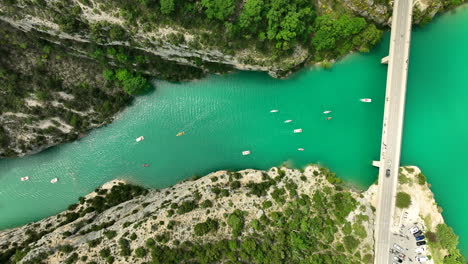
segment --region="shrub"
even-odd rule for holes
[[[426,237],[429,242],[433,243],[437,242],[437,235],[433,232],[429,231],[428,230],[425,234]]]
[[[227,220],[227,224],[231,227],[233,235],[235,236],[239,236],[241,233],[244,226],[244,219],[243,212],[237,209],[232,213],[230,214]]]
[[[130,244],[129,241],[123,238],[120,238],[118,242],[119,245],[121,250],[120,253],[121,256],[130,256],[131,254]]]
[[[233,181],[230,185],[231,189],[237,189],[241,187],[241,183],[238,181]]]
[[[267,200],[269,201],[264,201],[262,204],[262,208],[266,209],[272,206],[273,205],[271,201]]]
[[[196,224],[194,228],[194,232],[196,236],[202,236],[210,232],[218,230],[219,226],[219,224],[217,220],[214,220],[210,218],[209,218],[204,222],[203,222]]]
[[[96,238],[98,239],[91,240],[87,242],[88,246],[91,248],[93,248],[100,244],[102,240],[102,238]]]
[[[213,206],[213,202],[212,204],[211,200],[206,200],[201,203],[201,207],[204,208],[212,207]]]
[[[403,173],[399,173],[398,180],[400,184],[406,184],[410,182],[410,178],[406,177]]]
[[[106,230],[103,234],[109,239],[111,239],[115,237],[117,233],[115,232],[117,231],[109,230],[107,232]]]
[[[267,181],[256,183],[251,182],[246,185],[250,190],[249,194],[253,194],[259,197],[264,196],[266,195],[268,190],[271,186],[275,184],[275,181],[271,180],[267,180]]]
[[[420,173],[417,175],[418,182],[420,185],[424,185],[426,182],[426,176],[424,174]]]
[[[189,201],[185,201],[180,204],[177,209],[177,213],[180,214],[184,214],[189,212],[193,210],[198,207],[197,203],[195,201],[191,200]]]
[[[110,256],[110,252],[109,248],[104,248],[99,251],[99,254],[102,258],[106,258]]]
[[[141,258],[145,257],[147,254],[147,253],[146,249],[142,247],[138,247],[135,251],[135,253],[136,257]]]
[[[359,244],[360,242],[358,240],[351,236],[345,236],[343,240],[344,240],[344,244],[347,250],[351,252],[355,250]]]
[[[155,240],[151,238],[148,238],[145,243],[145,245],[149,248],[151,248],[155,246]]]
[[[64,264],[71,264],[75,263],[78,259],[79,257],[77,253],[75,253],[71,254],[65,261]]]
[[[73,251],[74,249],[74,247],[68,244],[64,245],[63,245],[59,247],[59,251],[66,253],[69,253]]]
[[[411,199],[410,195],[404,192],[398,192],[396,198],[396,206],[399,208],[407,208],[409,207],[411,203]]]

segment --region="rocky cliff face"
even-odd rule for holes
[[[308,61],[310,55],[308,49],[296,44],[292,56],[282,57],[280,61],[274,56],[260,52],[253,43],[244,42],[242,46],[232,50],[207,41],[210,34],[215,34],[208,29],[187,28],[173,23],[161,24],[156,28],[143,25],[139,22],[130,24],[118,8],[114,8],[105,0],[100,1],[64,0],[57,1],[47,0],[36,1],[16,0],[16,4],[0,3],[0,19],[24,31],[37,30],[58,38],[72,40],[76,42],[93,42],[97,39],[92,35],[100,30],[114,32],[113,37],[100,39],[97,41],[107,45],[121,45],[145,51],[169,60],[198,67],[197,61],[211,62],[225,64],[241,70],[265,71],[274,76],[282,76]],[[388,26],[391,13],[392,1],[356,0],[342,0],[335,2],[319,1],[315,8],[320,15],[345,8],[382,26]],[[416,24],[424,18],[431,19],[442,7],[441,0],[417,0],[415,4]],[[73,21],[64,21],[56,16],[64,16]],[[87,26],[90,30],[79,30]]]
[[[300,255],[300,259],[306,259],[315,255],[339,261],[339,257],[344,257],[348,263],[372,263],[374,216],[374,208],[377,187],[373,185],[365,192],[354,191],[345,186],[327,170],[311,164],[302,171],[288,168],[273,168],[268,171],[247,170],[236,172],[219,171],[197,180],[187,181],[166,189],[149,191],[126,185],[120,181],[112,181],[82,199],[65,212],[28,225],[0,232],[0,260],[21,263],[92,263],[114,262],[119,263],[144,263],[151,260],[156,262],[172,254],[180,254],[178,264],[190,260],[210,259],[216,262],[225,262],[230,254],[238,255],[238,261],[250,258],[242,253],[250,242],[273,248],[282,238],[277,236],[272,240],[268,237],[283,233],[292,241],[281,255],[285,258],[290,254],[289,250],[303,243],[305,255]],[[444,222],[426,182],[420,183],[418,168],[409,167],[401,170],[405,181],[400,190],[405,190],[407,183],[412,187],[411,206],[405,210],[411,214],[409,221],[423,222],[425,232],[433,231]],[[444,257],[444,249],[431,246],[429,253]],[[400,221],[401,210],[397,210],[395,225]],[[216,251],[215,255],[209,256],[211,247]],[[250,259],[249,263],[258,263],[259,259]],[[231,245],[229,250],[223,247],[224,243]],[[187,257],[185,249],[191,252]],[[199,251],[198,255],[193,255],[194,251]],[[305,241],[314,241],[310,245]],[[167,259],[164,263],[173,263]]]
[[[72,16],[81,24],[91,28],[102,27],[108,29],[117,28],[125,38],[101,39],[103,45],[122,45],[154,54],[164,59],[193,66],[200,66],[197,61],[211,62],[230,65],[236,69],[258,71],[265,71],[274,76],[288,72],[306,61],[308,57],[308,50],[298,45],[291,56],[276,62],[271,55],[262,53],[256,50],[255,46],[247,44],[243,47],[235,51],[227,51],[213,43],[208,43],[199,37],[212,34],[208,29],[189,29],[175,25],[162,25],[156,28],[144,28],[138,24],[131,24],[122,18],[118,8],[103,8],[107,1],[90,1],[68,0],[54,1],[48,0],[32,3],[28,1],[18,0],[17,4],[8,6],[0,3],[0,19],[23,31],[37,30],[60,39],[65,39],[87,43],[96,41],[89,31],[85,32],[78,29],[74,32],[66,33],[63,24],[57,23],[57,14]]]

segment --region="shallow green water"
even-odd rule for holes
[[[196,174],[201,175],[218,169],[268,168],[286,161],[295,166],[303,166],[310,162],[319,163],[332,169],[342,178],[364,188],[375,180],[377,170],[370,165],[372,160],[378,158],[385,87],[386,67],[378,63],[388,50],[388,37],[370,54],[353,54],[329,70],[306,69],[287,80],[275,80],[265,74],[241,72],[225,76],[212,76],[206,79],[183,84],[157,83],[158,89],[150,95],[139,98],[132,107],[123,112],[113,124],[95,131],[80,141],[59,146],[26,158],[0,161],[0,228],[15,226],[57,213],[101,184],[117,177],[152,187],[165,187]],[[446,15],[422,30],[415,30],[412,44],[402,163],[421,166],[433,186],[437,200],[445,209],[444,216],[462,238],[463,252],[468,253],[468,227],[463,225],[468,205],[464,187],[468,182],[468,172],[463,171],[463,164],[468,161],[468,155],[463,153],[468,145],[468,118],[465,107],[468,98],[468,8],[451,15]],[[359,103],[359,98],[373,98],[372,104]],[[332,120],[325,120],[324,110],[331,110]],[[303,134],[293,134],[294,128],[303,128]],[[144,135],[145,141],[136,144],[135,138]],[[251,150],[250,156],[241,156],[242,150]],[[29,176],[30,180],[24,183],[18,179],[23,176]],[[60,178],[57,184],[48,183],[54,177]],[[179,137],[174,135],[183,130],[186,135]],[[278,109],[279,113],[270,113],[270,109]],[[293,119],[291,123],[283,123],[288,119]]]

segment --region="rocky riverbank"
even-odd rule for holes
[[[311,165],[302,170],[274,167],[267,171],[247,170],[236,172],[218,171],[201,178],[186,181],[162,190],[147,190],[118,181],[108,183],[69,207],[67,211],[34,223],[0,232],[0,262],[5,263],[136,263],[152,262],[158,263],[218,262],[231,263],[245,262],[252,263],[275,263],[281,260],[297,263],[306,259],[326,263],[373,263],[373,237],[376,185],[363,192],[352,190],[332,173],[326,169]],[[434,233],[436,240],[431,243],[429,254],[442,261],[452,249],[444,249],[437,241],[438,227],[444,223],[427,183],[419,184],[418,168],[410,167],[402,170],[401,177],[406,180],[400,190],[405,191],[408,183],[412,186],[410,207],[405,209],[411,214],[412,220],[425,223],[425,231]]]

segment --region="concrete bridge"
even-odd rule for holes
[[[409,54],[411,32],[413,0],[395,0],[392,18],[391,34],[389,56],[382,59],[382,63],[388,63],[385,104],[381,147],[380,160],[373,163],[379,167],[378,186],[378,193],[376,213],[375,234],[375,264],[385,264],[392,263],[392,257],[389,251],[393,246],[391,239],[391,227],[393,223],[393,216],[395,208],[395,200],[398,181],[403,124]]]

